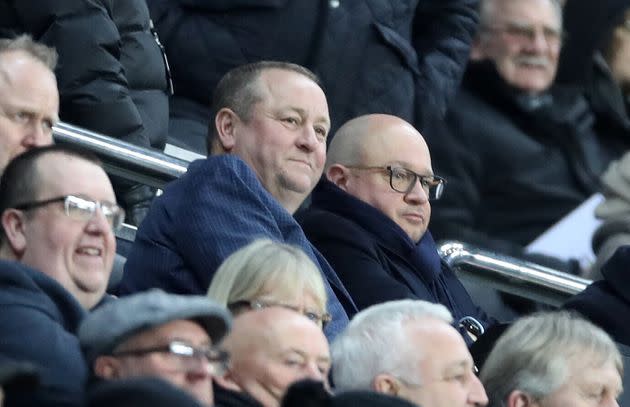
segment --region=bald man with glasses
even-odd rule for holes
[[[32,405],[76,405],[82,401],[87,372],[75,332],[87,310],[94,308],[103,299],[111,271],[116,247],[114,229],[122,224],[124,212],[117,204],[110,180],[96,158],[68,147],[51,145],[31,149],[12,160],[6,168],[0,181],[0,218],[2,225],[0,235],[0,354],[18,360],[27,361],[43,367],[40,390],[23,396]]]
[[[313,191],[312,206],[299,215],[300,222],[309,239],[334,267],[359,309],[390,300],[410,298],[444,304],[454,316],[467,340],[471,341],[481,334],[490,322],[485,313],[476,306],[453,272],[439,257],[434,241],[427,229],[431,216],[431,200],[440,199],[447,181],[434,173],[428,148],[421,134],[411,125],[398,117],[381,114],[360,116],[344,124],[335,135],[329,148],[324,177]]]

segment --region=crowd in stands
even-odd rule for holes
[[[624,405],[623,385],[630,382],[623,360],[630,360],[630,335],[624,311],[630,307],[630,289],[625,276],[630,261],[626,151],[630,141],[630,23],[630,0],[606,0],[603,6],[553,0],[296,1],[208,0],[59,1],[42,4],[19,0],[0,4],[0,406],[140,406],[144,405],[246,407],[341,406],[408,406],[597,407]],[[440,239],[454,239],[573,273],[600,278],[556,310],[520,308],[518,318],[503,320],[479,306],[454,271],[440,256],[432,232]],[[53,127],[60,119],[149,148],[163,149],[167,139],[208,156],[190,163],[186,174],[166,185],[162,192],[109,175],[99,157],[73,146],[53,144]],[[596,214],[607,219],[594,236],[606,248],[592,270],[575,261],[525,251],[525,246],[594,193],[605,194]],[[139,226],[119,284],[110,287],[119,230],[126,218]],[[588,36],[583,23],[591,11],[594,23]]]

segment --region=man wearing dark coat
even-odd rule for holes
[[[630,246],[621,246],[601,268],[602,279],[591,284],[583,291],[568,300],[563,307],[577,311],[611,335],[616,342],[630,346],[630,327],[627,323],[627,316],[630,311],[630,285],[627,274],[630,257]]]
[[[208,131],[208,158],[192,162],[186,174],[166,187],[163,194],[154,201],[145,220],[138,230],[133,248],[127,260],[119,292],[123,295],[158,287],[170,292],[185,294],[205,294],[217,268],[231,253],[261,237],[294,245],[303,250],[320,269],[328,297],[327,308],[333,319],[324,329],[330,340],[347,325],[348,317],[356,312],[355,305],[333,269],[307,239],[292,215],[302,204],[321,176],[326,157],[326,141],[330,124],[327,101],[317,77],[310,71],[298,65],[275,61],[261,61],[238,67],[227,73],[219,83],[213,97],[214,124]]]
[[[40,366],[40,385],[37,391],[22,395],[21,403],[8,405],[67,406],[81,405],[88,371],[75,333],[86,312],[102,302],[111,272],[115,251],[114,229],[122,224],[124,213],[116,203],[113,189],[108,177],[96,158],[61,144],[30,149],[13,159],[6,168],[0,181],[0,260],[0,355]]]
[[[427,229],[431,216],[431,199],[439,199],[446,181],[433,173],[429,151],[425,141],[415,128],[400,118],[388,115],[375,114],[358,117],[344,124],[336,134],[330,146],[324,176],[314,191],[311,207],[299,215],[299,220],[308,238],[326,258],[337,272],[359,309],[383,302],[404,298],[420,299],[445,305],[457,321],[473,319],[480,331],[491,322],[485,313],[474,304],[466,290],[450,268],[440,259],[433,239]]]
[[[630,138],[607,132],[598,132],[594,125],[596,118],[583,94],[574,88],[554,84],[563,37],[561,6],[554,0],[484,0],[480,12],[480,29],[472,48],[471,59],[461,90],[447,115],[444,131],[427,132],[427,141],[436,160],[436,169],[449,179],[449,188],[438,204],[431,228],[437,239],[456,239],[515,256],[526,256],[523,248],[599,190],[599,176],[610,161],[621,154],[620,143],[630,147]],[[576,264],[569,264],[551,259],[544,259],[551,266],[573,272],[579,272]]]

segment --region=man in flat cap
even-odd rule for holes
[[[167,294],[160,290],[154,289],[107,303],[98,308],[85,319],[79,329],[79,339],[86,358],[94,375],[99,378],[107,380],[147,376],[160,377],[193,395],[203,404],[208,406],[213,405],[212,376],[222,374],[228,360],[228,354],[216,346],[229,330],[232,320],[228,311],[205,297]]]

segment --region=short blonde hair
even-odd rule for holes
[[[297,247],[273,241],[269,239],[258,239],[228,256],[215,273],[208,290],[208,297],[224,306],[240,301],[252,301],[269,294],[277,301],[287,301],[302,297],[305,292],[311,294],[322,312],[326,312],[326,304],[327,298],[323,280],[318,267],[302,250]]]

